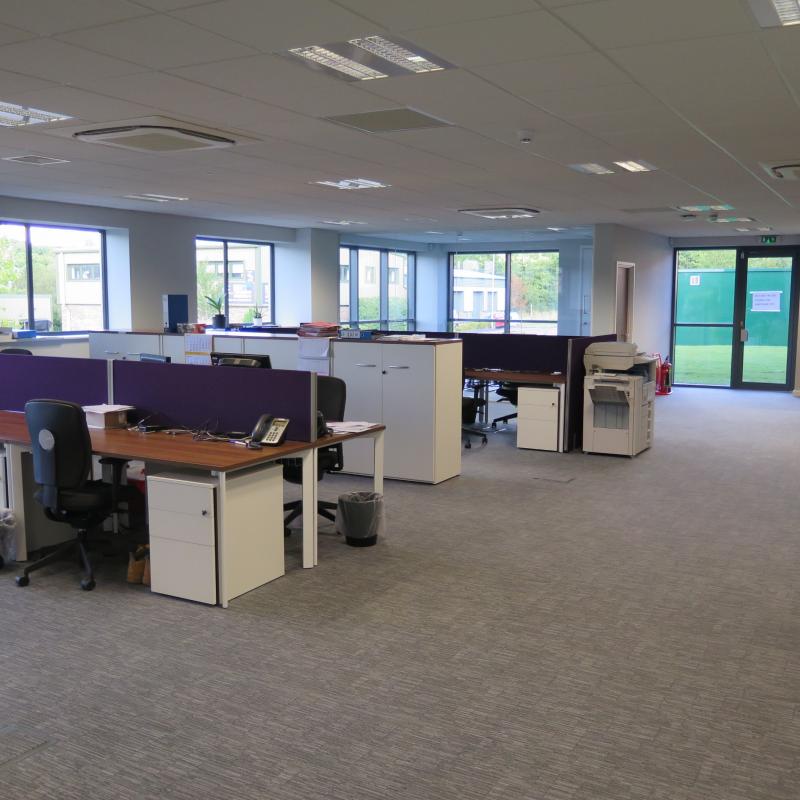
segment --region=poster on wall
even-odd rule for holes
[[[751,311],[756,312],[781,312],[781,299],[782,291],[751,291],[752,298]]]

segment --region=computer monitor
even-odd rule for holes
[[[252,368],[271,368],[271,360],[269,355],[242,354],[218,352],[211,352],[211,361],[213,366],[226,366]]]
[[[162,363],[167,364],[171,363],[171,357],[157,354],[145,353],[141,353],[139,360],[143,362],[158,363]]]

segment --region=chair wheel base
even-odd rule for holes
[[[21,575],[16,577],[15,581],[17,586],[24,587],[29,585],[30,581],[29,577],[25,575]]]
[[[85,591],[90,591],[94,589],[96,585],[95,581],[92,579],[82,579],[80,583],[81,589]]]
[[[468,441],[467,441],[464,446],[465,446],[465,449],[471,449],[472,447],[471,443]]]

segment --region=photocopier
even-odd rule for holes
[[[585,376],[584,387],[583,451],[589,453],[619,454],[632,457],[651,446],[654,427],[654,408],[656,377],[656,359],[639,352],[636,343],[620,342],[597,342],[588,346],[584,356]]]

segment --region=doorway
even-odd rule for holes
[[[635,267],[633,263],[617,261],[616,266],[616,291],[615,314],[615,332],[619,342],[631,342],[633,326],[634,292]]]
[[[758,389],[786,390],[792,388],[796,353],[799,247],[761,247],[757,248],[713,248],[676,250],[673,356],[676,384]]]

